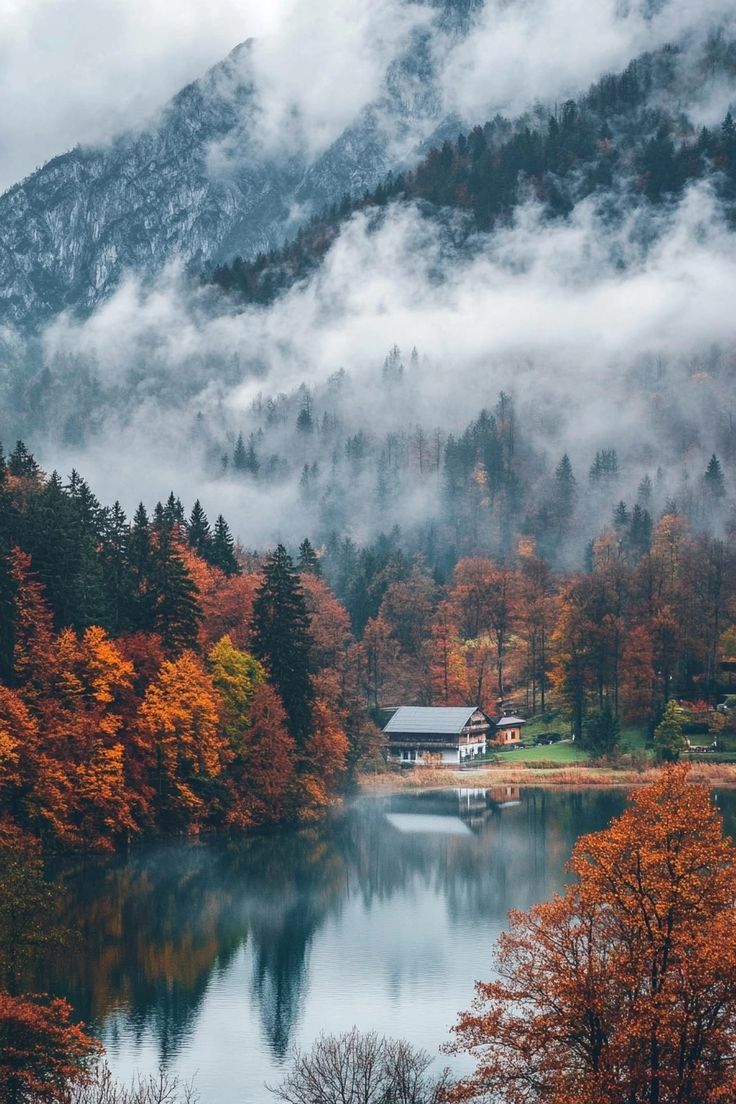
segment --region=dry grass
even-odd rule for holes
[[[490,767],[476,771],[458,771],[445,768],[417,767],[402,772],[387,770],[380,773],[366,773],[360,776],[360,787],[367,791],[405,789],[448,788],[461,786],[471,788],[487,788],[497,785],[514,785],[585,788],[646,785],[656,779],[660,768],[653,766],[636,768],[595,765],[552,767],[519,764],[512,767]],[[692,781],[705,783],[711,786],[736,786],[736,764],[707,763],[698,761],[692,764],[690,775]]]

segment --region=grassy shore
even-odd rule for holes
[[[364,772],[360,778],[360,787],[367,791],[402,789],[445,788],[489,788],[500,785],[559,786],[582,788],[645,785],[657,777],[659,769],[653,765],[633,768],[584,763],[566,763],[543,759],[530,762],[513,762],[505,755],[503,764],[462,771],[449,768],[415,767],[409,770],[387,769]],[[714,786],[736,787],[736,764],[694,761],[691,766],[691,780]],[[539,751],[551,751],[548,747]]]

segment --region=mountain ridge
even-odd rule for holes
[[[416,145],[441,122],[441,102],[433,91],[435,61],[428,36],[461,34],[474,4],[444,2],[434,10],[431,29],[414,28],[407,50],[388,64],[378,98],[363,107],[338,137],[314,157],[302,149],[265,151],[260,143],[251,39],[241,43],[200,78],[181,89],[152,119],[150,126],[120,135],[104,147],[78,147],[58,155],[0,196],[0,324],[33,331],[64,309],[85,315],[112,292],[126,270],[151,276],[174,257],[195,268],[239,254],[253,255],[285,242],[308,216],[347,194],[360,194],[413,155]]]

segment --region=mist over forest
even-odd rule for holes
[[[301,16],[241,51],[185,92],[229,119],[200,137],[211,182],[238,172],[238,158],[257,158],[260,175],[302,173],[286,223],[256,239],[231,231],[193,256],[184,244],[145,265],[108,267],[100,291],[49,315],[43,308],[3,328],[1,439],[27,441],[45,470],[84,470],[98,496],[133,511],[144,490],[149,506],[185,481],[213,515],[222,511],[246,548],[344,537],[362,545],[399,528],[401,543],[446,571],[457,556],[480,552],[504,558],[524,535],[558,566],[582,567],[589,543],[620,508],[645,510],[650,520],[674,505],[695,527],[721,534],[731,518],[735,449],[731,388],[734,339],[736,132],[729,112],[736,80],[736,31],[729,5],[648,4],[398,4],[387,1],[356,31],[346,2],[325,44],[321,11],[300,65],[307,67],[317,41],[326,70],[312,88],[294,58]],[[142,131],[139,124],[111,143],[131,158],[141,142],[161,142],[182,109],[179,98]],[[369,174],[327,177],[332,163],[357,141],[381,146]],[[715,492],[705,476],[717,470]]]

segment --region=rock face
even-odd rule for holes
[[[194,269],[238,255],[249,258],[282,242],[313,212],[374,185],[391,169],[416,157],[420,145],[443,120],[435,82],[438,60],[437,40],[461,34],[467,15],[467,3],[444,0],[428,25],[414,31],[409,48],[389,67],[380,97],[363,111],[329,148],[310,161],[302,152],[265,154],[258,144],[258,120],[253,89],[252,43],[242,44],[198,81],[184,88],[163,110],[155,123],[145,130],[122,135],[105,148],[77,148],[54,159],[0,197],[0,324],[32,331],[64,308],[85,314],[116,287],[126,269],[150,276],[175,256]]]

